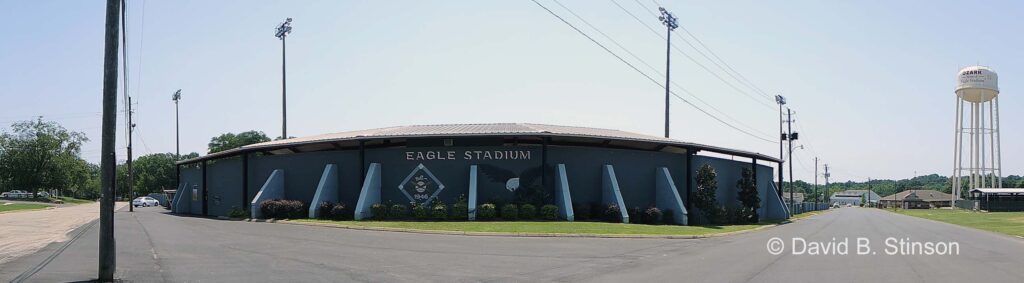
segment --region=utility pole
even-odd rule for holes
[[[829,179],[830,177],[829,168],[828,164],[824,164],[824,176],[825,180],[824,197],[826,197],[826,201],[830,201],[830,199],[828,199],[829,193]],[[828,203],[829,206],[831,206],[831,203]]]
[[[127,132],[128,136],[127,149],[127,159],[126,163],[128,174],[128,179],[126,185],[127,189],[129,193],[129,212],[134,212],[132,202],[134,199],[134,190],[132,185],[134,178],[132,163],[133,156],[132,153],[132,142],[133,130],[135,126],[134,122],[133,124],[132,114],[133,116],[132,109],[131,97],[128,96],[127,114],[128,120],[128,127]],[[125,92],[127,93],[127,88],[125,88]]]
[[[790,184],[789,188],[790,194],[790,203],[793,204],[794,202],[794,189],[793,166],[792,158],[793,148],[793,141],[798,139],[798,133],[793,133],[792,130],[792,125],[791,125],[793,121],[792,116],[792,110],[787,107],[787,119],[786,119],[788,130],[788,136],[787,134],[789,153],[789,174]]]
[[[121,0],[107,0],[106,8],[104,52],[103,95],[102,101],[103,105],[102,132],[101,145],[102,150],[101,163],[101,194],[98,263],[98,281],[105,282],[113,281],[113,275],[116,268],[116,245],[114,235],[114,190],[116,174],[115,137],[116,133],[118,60],[117,58],[119,29],[119,13],[121,9]]]
[[[819,158],[815,156],[815,167],[814,171],[815,176],[814,180],[815,208],[815,210],[818,210],[818,198],[819,200],[818,191],[818,162]]]
[[[871,201],[870,203],[871,198],[871,194],[873,191],[872,184],[871,186],[871,181],[872,181],[870,177],[868,177],[868,191],[866,195],[866,198],[867,202],[865,205],[866,207],[870,207]]]
[[[662,15],[658,19],[667,27],[666,36],[667,45],[666,48],[666,72],[665,95],[665,125],[664,134],[665,138],[669,138],[670,129],[670,110],[670,70],[671,38],[671,34],[674,29],[678,27],[677,20],[674,16],[663,7],[658,7]]]
[[[777,190],[780,200],[782,197],[782,192],[784,184],[784,176],[783,167],[786,159],[783,153],[783,146],[787,136],[783,129],[783,113],[782,109],[786,102],[785,98],[780,95],[776,95],[776,101],[779,106],[779,124],[780,132],[779,155],[779,159],[784,161],[779,163],[778,173],[778,177],[779,181]]]
[[[286,36],[291,32],[292,28],[290,25],[292,18],[287,18],[286,21],[281,24],[277,27],[275,36],[281,40],[282,44],[282,134],[281,139],[288,139],[287,130],[286,99]]]

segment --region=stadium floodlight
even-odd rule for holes
[[[678,28],[677,19],[676,17],[669,12],[664,8],[663,7],[659,7],[659,11],[661,12],[662,16],[659,17],[659,20],[667,27],[671,30]]]
[[[784,97],[780,95],[776,95],[775,98],[776,102],[781,105],[785,105],[786,103],[785,97]]]
[[[289,17],[277,27],[275,36],[282,41],[282,132],[281,139],[287,139],[287,110],[286,82],[286,37],[292,30],[291,23],[293,19]]]
[[[285,22],[281,23],[276,29],[276,37],[283,40],[287,35],[291,32],[292,28],[290,25],[291,21],[292,23],[292,18],[287,18]]]

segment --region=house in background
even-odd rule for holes
[[[923,209],[949,207],[951,201],[952,195],[934,190],[909,190],[883,197],[880,201],[881,205],[888,208],[897,207],[907,209]]]

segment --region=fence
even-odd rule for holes
[[[787,203],[789,206],[791,214],[794,215],[812,211],[826,210],[829,209],[829,204],[827,203],[801,202],[803,203],[794,203],[796,204]]]

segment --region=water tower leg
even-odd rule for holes
[[[970,105],[971,106],[970,129],[970,159],[969,166],[970,180],[969,189],[977,188],[976,181],[977,155],[976,149],[977,145],[976,133],[977,129],[977,104],[972,102]]]
[[[951,202],[951,207],[955,205],[955,201],[959,195],[959,188],[961,187],[962,155],[962,149],[963,141],[962,137],[963,127],[963,100],[957,97],[955,102],[956,108],[955,112],[956,114],[955,124],[954,157],[954,163],[951,184],[952,184],[951,193],[952,197]]]
[[[997,155],[994,157],[997,159],[998,177],[998,187],[1002,189],[1002,178],[1001,155],[1001,133],[999,133],[1000,128],[999,123],[999,112],[998,96],[993,100],[995,109],[994,108],[995,114],[994,122],[995,128],[995,136],[994,140],[996,144],[996,149]]]
[[[991,175],[989,180],[992,185],[992,187],[996,188],[1000,187],[997,182],[996,171],[996,163],[995,136],[995,132],[997,129],[994,122],[994,109],[995,111],[994,100],[989,102],[989,142],[990,155],[989,156]]]

